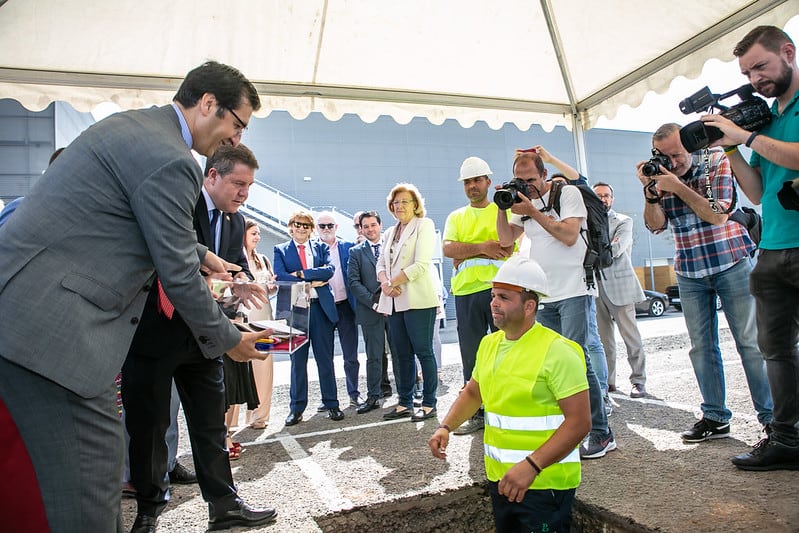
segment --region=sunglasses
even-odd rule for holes
[[[312,225],[308,223],[296,222],[296,221],[292,223],[293,227],[296,228],[311,229]]]
[[[335,223],[319,223],[318,226],[321,229],[333,229],[335,225]]]

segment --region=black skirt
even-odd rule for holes
[[[226,355],[223,356],[224,364],[225,406],[226,411],[231,405],[246,404],[248,409],[252,410],[258,407],[259,403],[257,390],[252,370],[252,366],[251,362],[236,362]]]

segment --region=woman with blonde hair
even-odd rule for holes
[[[377,263],[377,277],[381,284],[381,293],[377,311],[388,315],[389,333],[393,364],[399,399],[397,406],[383,414],[384,419],[394,419],[410,416],[412,421],[420,421],[436,416],[437,367],[433,349],[433,331],[436,312],[439,302],[436,288],[440,283],[437,272],[432,263],[436,239],[434,222],[425,216],[424,200],[416,186],[409,183],[400,183],[393,188],[387,198],[388,209],[397,221],[396,225],[387,230],[384,236],[382,250]],[[414,356],[419,360],[422,370],[424,388],[421,408],[413,414],[413,389],[415,384],[416,370]]]
[[[273,374],[274,362],[272,356],[262,360],[252,360],[252,368],[258,396],[259,404],[256,410],[247,410],[247,424],[254,429],[265,429],[269,421],[271,408],[271,399],[273,388]],[[250,271],[257,282],[271,283],[274,279],[274,273],[271,263],[267,257],[257,252],[257,245],[260,241],[260,227],[255,221],[247,219],[245,223],[244,243],[243,244]],[[273,320],[273,313],[271,305],[267,301],[261,310],[254,308],[245,311],[250,322],[260,320]],[[277,291],[277,285],[267,285],[269,296],[273,296]]]

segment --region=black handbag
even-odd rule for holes
[[[729,214],[730,219],[743,225],[747,230],[752,241],[758,246],[761,238],[762,224],[762,219],[759,213],[749,207],[744,206]]]

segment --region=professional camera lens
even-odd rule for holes
[[[517,198],[516,191],[505,188],[506,189],[500,189],[496,191],[493,197],[493,201],[495,202],[500,209],[508,209],[512,207],[515,202]]]

